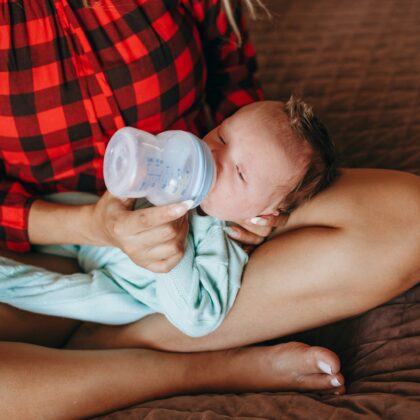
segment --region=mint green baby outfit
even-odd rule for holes
[[[224,231],[225,222],[209,216],[200,216],[192,211],[189,218],[190,226],[185,253],[181,261],[169,273],[157,274],[136,265],[118,248],[107,247],[66,245],[58,246],[39,247],[41,251],[77,258],[84,273],[65,275],[24,264],[0,256],[0,301],[21,309],[44,314],[114,325],[131,323],[153,313],[162,313],[175,326],[189,336],[200,336],[208,334],[219,326],[232,306],[240,286],[242,273],[248,257],[241,247],[227,236]],[[82,202],[86,194],[75,193],[71,195],[56,195],[54,201],[70,201],[74,204]]]

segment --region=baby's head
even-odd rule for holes
[[[202,210],[209,215],[225,220],[239,220],[260,215],[273,214],[277,212],[289,213],[301,203],[328,186],[337,176],[335,152],[334,147],[323,124],[315,117],[310,106],[299,100],[292,97],[287,103],[271,101],[256,102],[242,108],[209,133],[204,138],[212,153],[216,163],[217,172],[214,186],[201,205]]]

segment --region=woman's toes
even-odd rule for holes
[[[318,373],[304,375],[300,378],[301,386],[306,389],[310,390],[319,391],[334,389],[338,389],[344,385],[344,377],[340,374],[335,374],[331,375]]]
[[[318,367],[323,373],[330,374],[330,375],[333,373],[332,368],[330,364],[324,361],[321,360],[317,362]]]
[[[330,375],[329,380],[329,384],[330,382],[331,386],[337,388],[343,385],[344,385],[344,378],[342,374],[336,374],[334,375]]]
[[[306,372],[301,371],[301,377],[300,378],[301,384],[304,388],[319,391],[334,389],[340,390],[337,392],[343,392],[344,390],[343,386],[345,382],[343,375],[340,372],[340,361],[337,355],[326,348],[314,346],[306,349]],[[305,369],[303,365],[301,369]]]
[[[346,390],[344,385],[341,386],[328,389],[321,391],[320,390],[320,394],[327,395],[332,395],[330,394],[337,395],[344,395]]]
[[[340,393],[344,392],[344,378],[340,372],[340,362],[337,356],[328,349],[319,347],[311,347],[305,343],[292,342],[270,347],[260,347],[241,349],[230,354],[238,358],[236,365],[241,378],[239,387],[246,389],[246,385],[252,384],[252,389],[267,390],[297,390],[323,392],[336,390]],[[249,369],[244,369],[245,365]]]
[[[327,349],[322,347],[318,347],[314,346],[308,350],[308,356],[317,368],[317,370],[324,373],[329,375],[338,373],[340,370],[340,361],[337,355],[331,351]]]
[[[337,395],[341,395],[345,394],[345,386],[343,385],[341,386],[336,388],[332,390],[332,392],[333,394],[339,396]]]

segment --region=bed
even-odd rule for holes
[[[259,20],[251,24],[252,35],[259,58],[259,75],[267,98],[284,100],[293,92],[314,105],[316,111],[327,125],[339,148],[343,166],[391,168],[420,174],[420,2],[416,0],[274,0],[265,2],[273,14],[272,21]],[[100,417],[107,420],[116,419],[249,419],[416,419],[420,414],[420,285],[393,300],[358,317],[284,339],[294,339],[331,348],[340,355],[347,384],[347,394],[340,396],[289,392],[182,396],[147,402]]]

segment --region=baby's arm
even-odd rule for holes
[[[42,247],[43,251],[49,251],[57,255],[77,256],[81,267],[85,270],[85,273],[63,274],[13,260],[8,258],[0,257],[0,302],[25,310],[37,313],[107,324],[126,324],[140,319],[153,312],[150,308],[138,301],[123,289],[108,273],[105,262],[112,262],[114,257],[120,256],[111,248],[80,246],[58,246],[54,247]]]
[[[227,314],[233,303],[239,288],[243,269],[248,259],[247,255],[239,246],[226,236],[223,230],[224,223],[209,217],[192,216],[190,224],[190,232],[184,257],[178,265],[168,273],[159,275],[156,282],[157,296],[162,311],[165,315],[176,327],[189,336],[200,336],[208,334],[219,326]]]

